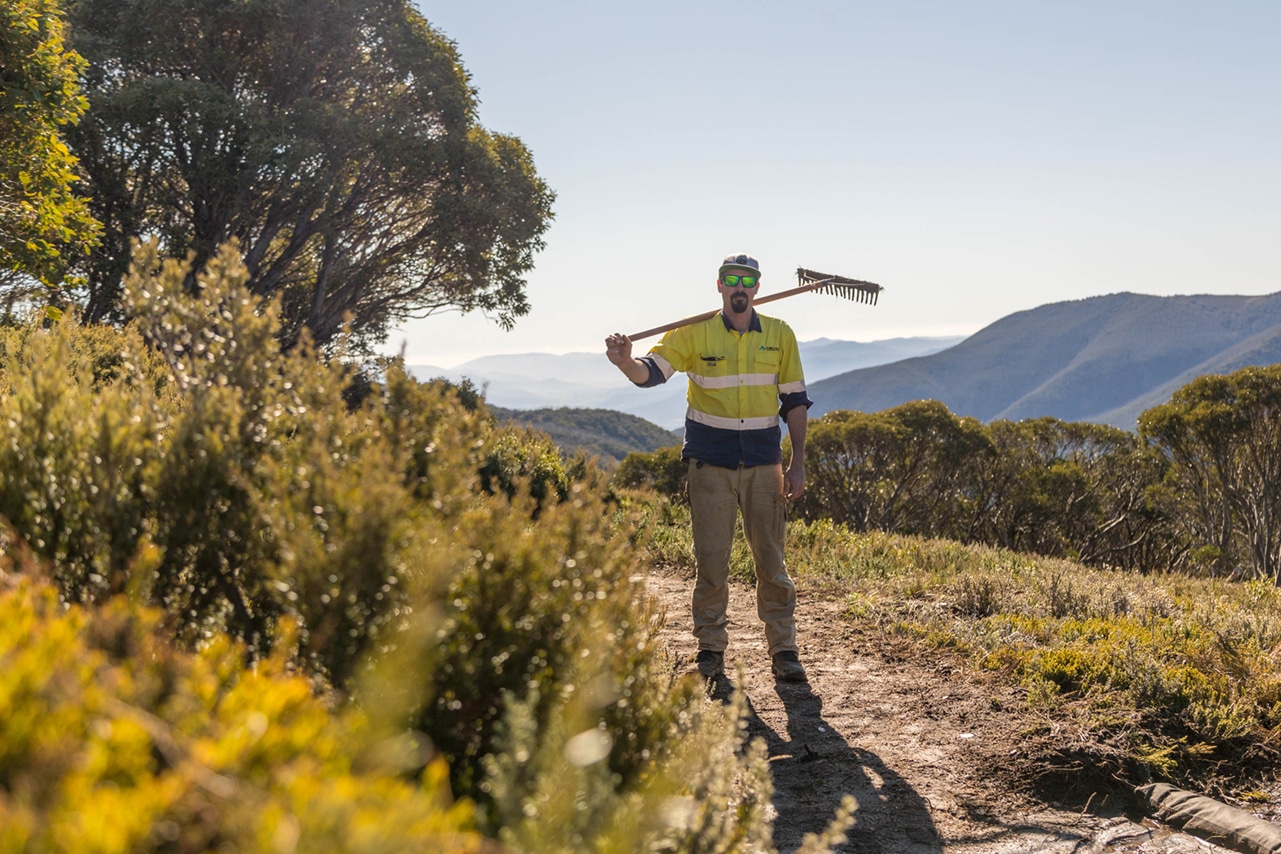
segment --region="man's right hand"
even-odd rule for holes
[[[620,333],[614,333],[606,338],[607,355],[610,361],[619,368],[621,372],[637,385],[644,385],[649,379],[650,375],[649,368],[645,362],[632,358],[632,342],[627,336]]]
[[[626,335],[619,333],[613,333],[605,339],[607,356],[614,365],[621,367],[632,360],[632,343]]]

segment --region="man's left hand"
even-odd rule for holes
[[[783,490],[785,498],[792,500],[799,498],[804,492],[806,481],[804,466],[791,465],[785,472],[784,477]]]

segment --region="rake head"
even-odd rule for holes
[[[834,295],[875,306],[879,293],[884,287],[874,283],[797,268],[798,286],[817,285],[813,290],[817,292],[834,294]]]

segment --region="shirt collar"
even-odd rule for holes
[[[755,309],[752,309],[752,315],[747,332],[763,332],[759,317]],[[736,331],[726,313],[722,310],[720,316],[727,331],[734,332]]]

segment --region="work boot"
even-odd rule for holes
[[[697,653],[696,662],[699,673],[706,679],[714,679],[722,675],[724,670],[724,653],[719,651],[701,650]]]
[[[807,682],[807,675],[799,660],[798,652],[793,651],[782,651],[775,654],[772,658],[772,672],[777,680],[785,682]]]

